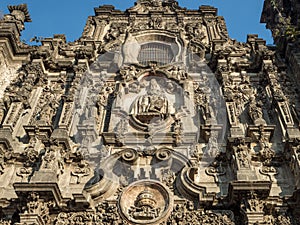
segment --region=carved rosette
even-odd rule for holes
[[[159,182],[152,180],[141,180],[133,183],[124,190],[121,195],[119,200],[120,210],[121,214],[124,219],[132,224],[158,224],[166,220],[169,216],[173,207],[173,197],[170,191],[166,186]]]

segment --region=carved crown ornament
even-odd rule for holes
[[[129,9],[130,12],[146,13],[150,11],[151,12],[162,12],[165,10],[166,10],[170,12],[181,9],[183,8],[179,7],[177,1],[173,0],[138,0],[135,6]]]

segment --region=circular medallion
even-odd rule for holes
[[[142,180],[136,182],[132,184],[124,190],[121,196],[119,201],[121,214],[129,221],[133,224],[157,224],[161,222],[168,217],[173,205],[173,200],[171,192],[161,183],[156,181],[150,180]]]

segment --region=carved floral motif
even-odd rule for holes
[[[184,203],[179,203],[175,204],[174,208],[171,215],[167,221],[167,225],[180,224],[186,224],[188,223],[197,225],[204,224],[212,224],[233,225],[235,224],[234,219],[233,212],[228,210],[221,211],[205,211],[201,209],[196,209],[193,202],[186,202]]]
[[[96,206],[97,213],[87,212],[81,212],[69,213],[61,212],[57,217],[54,224],[57,225],[69,225],[73,224],[84,225],[90,223],[92,223],[96,225],[112,225],[110,224],[117,225],[126,224],[126,221],[122,220],[119,215],[117,207],[115,203],[109,203],[105,202]]]

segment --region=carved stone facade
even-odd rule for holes
[[[300,111],[299,93],[296,80],[299,72],[288,52],[297,53],[297,35],[293,38],[282,34],[280,21],[272,24],[272,15],[288,15],[281,12],[284,8],[279,1],[266,1],[262,19],[272,29],[278,48],[268,47],[265,42],[256,35],[248,35],[247,42],[243,44],[229,38],[223,17],[217,15],[217,9],[209,6],[201,6],[196,11],[180,7],[175,0],[137,0],[136,5],[122,12],[109,5],[95,7],[95,15],[88,18],[81,37],[75,42],[67,43],[64,34],[42,39],[40,46],[29,46],[20,42],[20,33],[24,28],[24,23],[31,21],[26,5],[9,6],[10,13],[0,20],[0,116],[1,120],[0,137],[0,224],[39,225],[129,224],[138,225],[230,224],[234,225],[283,224],[300,224],[300,179],[300,133],[299,129]],[[280,38],[286,38],[287,44],[283,48]]]

